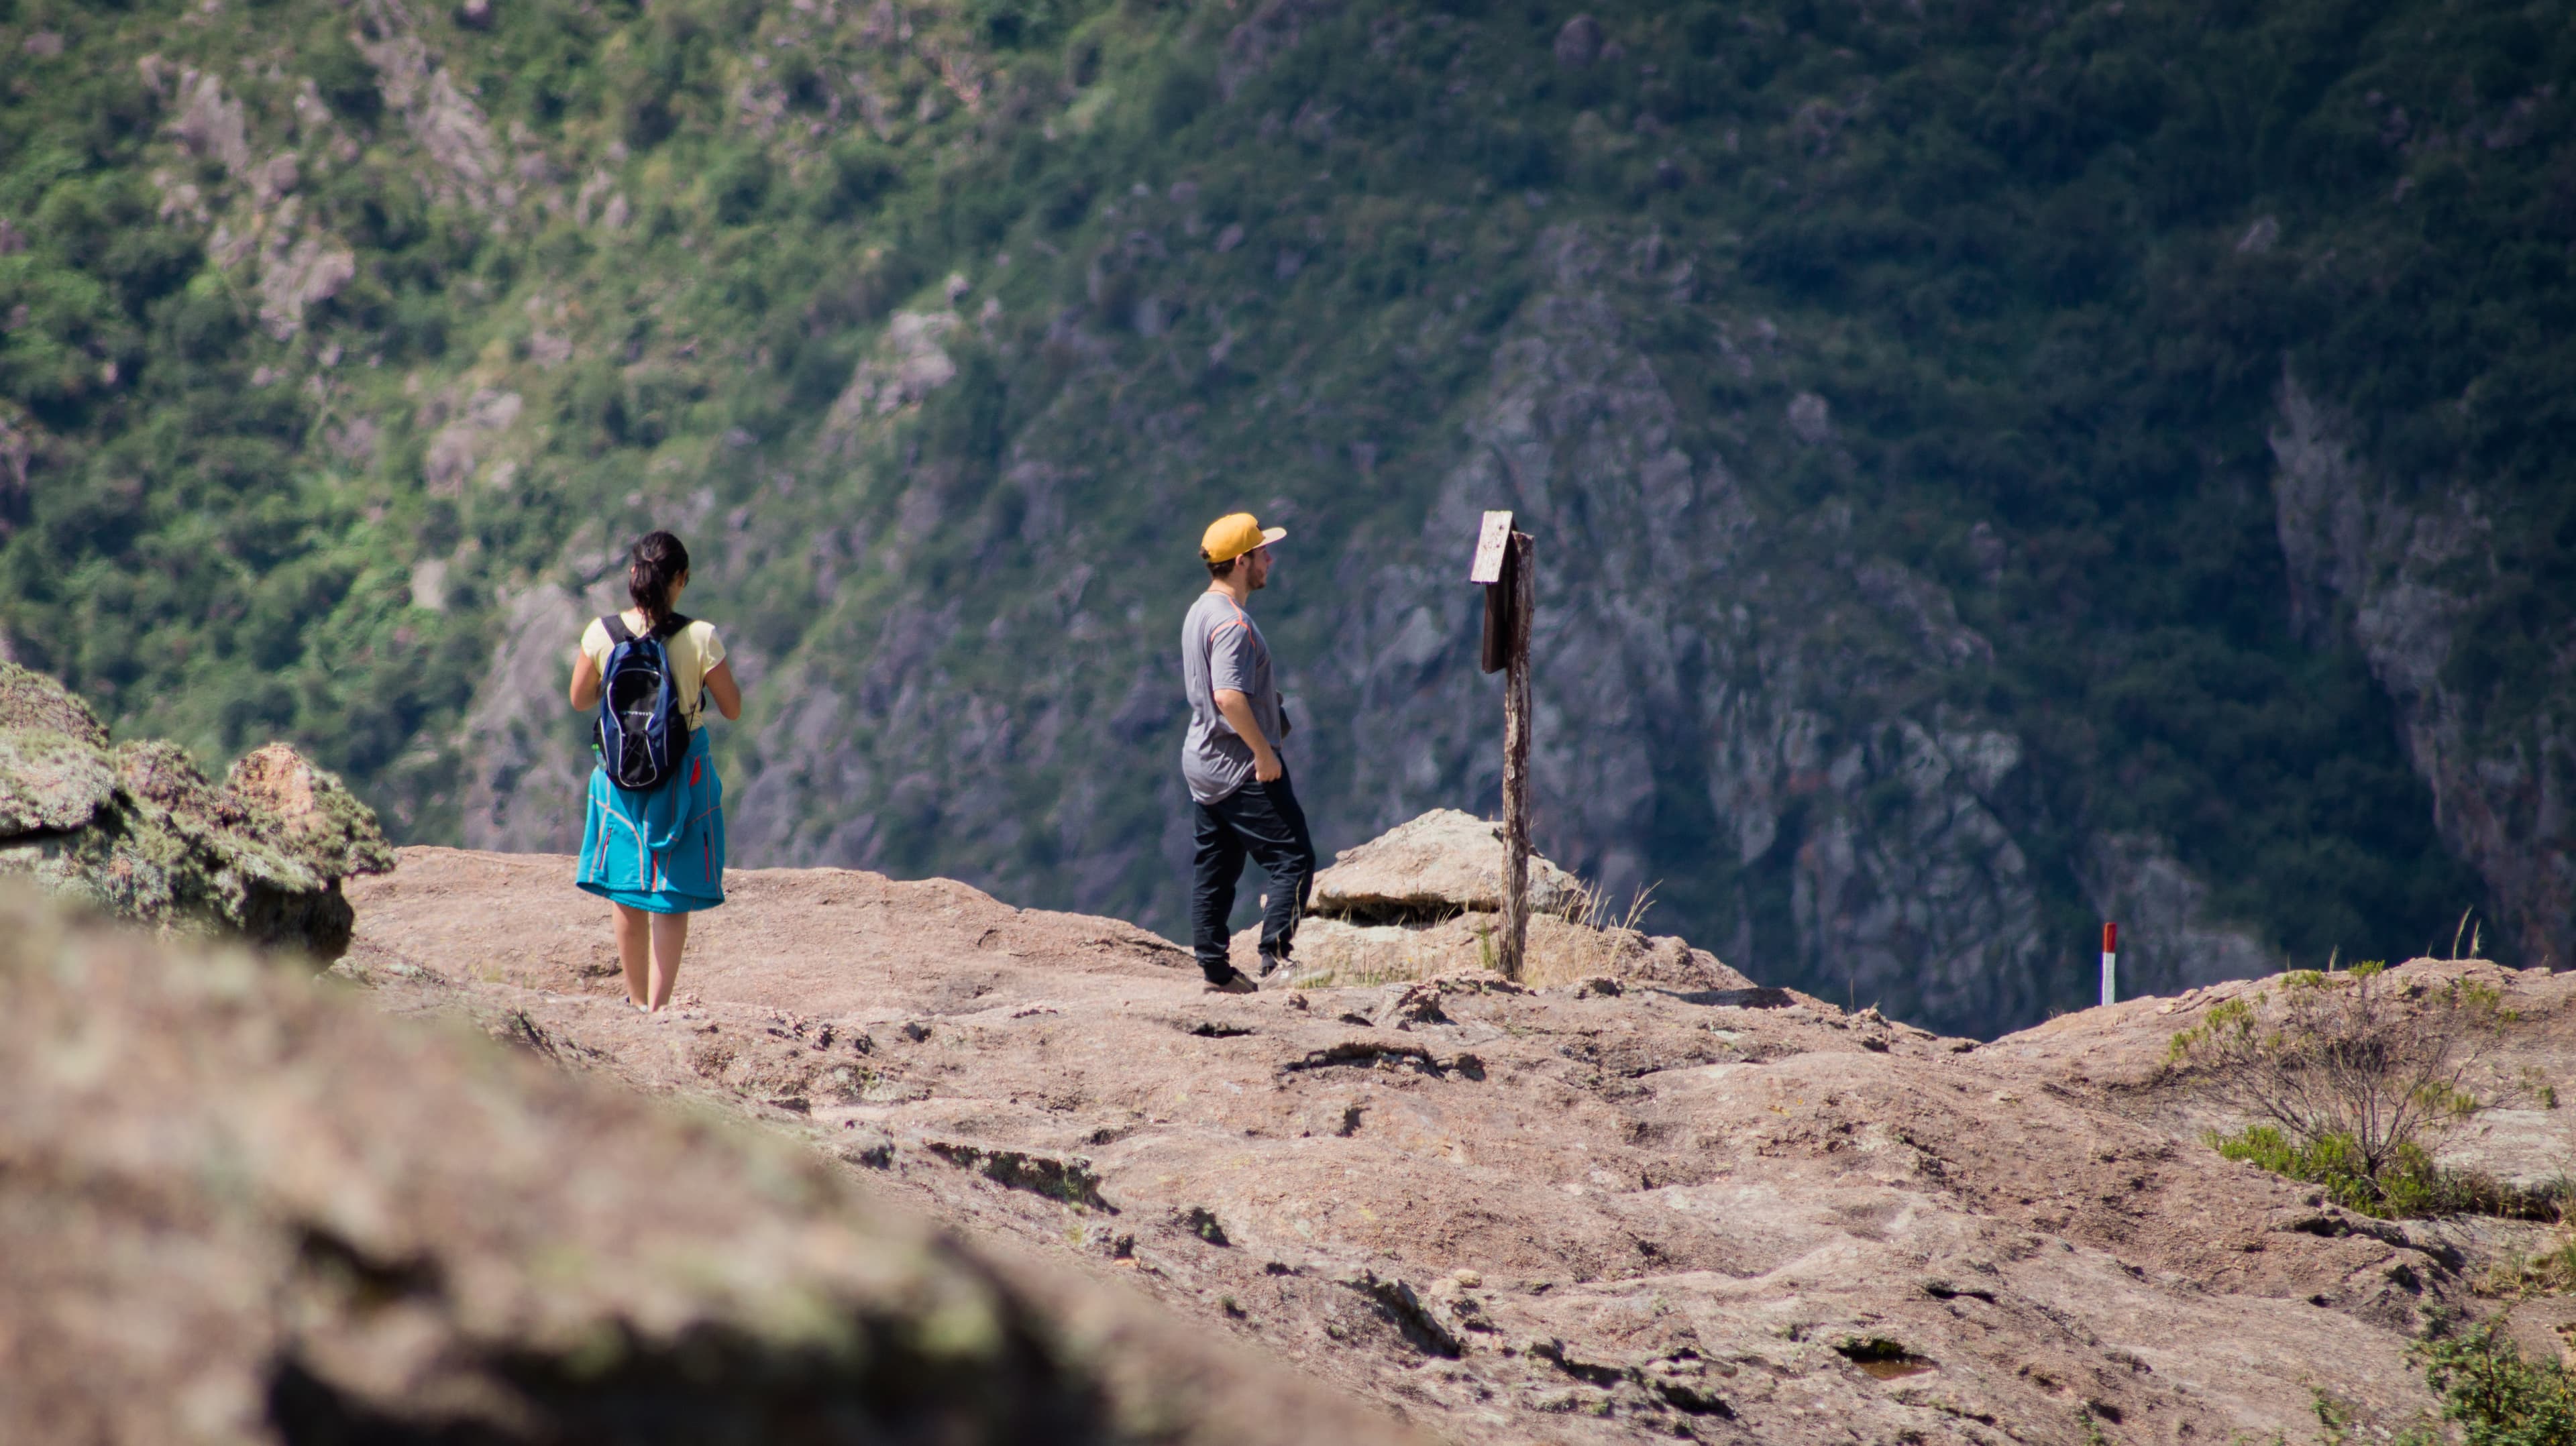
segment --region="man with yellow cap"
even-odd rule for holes
[[[1263,529],[1250,513],[1237,513],[1219,519],[1205,531],[1201,552],[1211,583],[1187,613],[1182,632],[1182,665],[1192,719],[1182,747],[1182,770],[1194,803],[1195,847],[1192,905],[1193,948],[1211,990],[1245,994],[1258,986],[1230,964],[1227,929],[1245,859],[1260,864],[1270,883],[1260,942],[1262,977],[1285,978],[1296,925],[1308,899],[1317,860],[1306,820],[1292,790],[1281,748],[1288,731],[1267,644],[1245,609],[1252,593],[1266,586],[1272,565],[1271,548],[1285,537],[1284,528]]]

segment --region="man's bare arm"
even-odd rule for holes
[[[1230,689],[1218,689],[1213,691],[1217,708],[1237,734],[1250,746],[1254,756],[1255,780],[1264,783],[1276,780],[1282,776],[1284,768],[1256,720],[1250,700],[1243,692]]]

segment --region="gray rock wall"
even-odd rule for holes
[[[2404,744],[2416,770],[2433,788],[2436,824],[2445,844],[2481,874],[2499,917],[2491,922],[2524,964],[2563,967],[2576,958],[2576,715],[2576,638],[2540,639],[2541,675],[2513,679],[2507,688],[2464,685],[2452,666],[2480,600],[2505,583],[2487,504],[2471,481],[2445,478],[2405,488],[2376,473],[2359,456],[2356,424],[2285,371],[2271,444],[2278,466],[2272,482],[2281,544],[2291,572],[2293,613],[2313,637],[2348,635],[2360,646],[2376,678],[2398,704]]]

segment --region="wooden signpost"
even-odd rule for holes
[[[1516,980],[1523,974],[1528,920],[1528,860],[1530,852],[1527,803],[1530,726],[1529,638],[1534,614],[1533,538],[1515,529],[1510,511],[1486,511],[1469,579],[1486,589],[1481,661],[1483,672],[1506,672],[1503,795],[1503,815],[1506,849],[1503,936],[1496,961],[1505,977]]]

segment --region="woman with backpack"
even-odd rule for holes
[[[591,776],[577,885],[613,902],[618,950],[631,1003],[646,1014],[659,1014],[671,999],[692,912],[722,904],[725,837],[721,787],[701,722],[707,700],[730,722],[741,717],[741,695],[713,626],[675,611],[689,579],[689,556],[677,536],[656,530],[634,544],[629,565],[630,610],[591,621],[581,636],[569,696],[575,709],[597,709],[592,741],[600,762]]]

